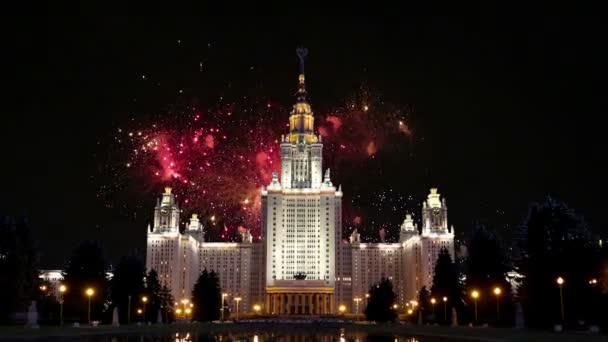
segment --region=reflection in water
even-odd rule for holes
[[[376,335],[359,332],[349,332],[342,329],[330,331],[316,331],[315,329],[305,330],[291,330],[287,329],[284,331],[274,331],[264,332],[256,331],[232,333],[223,332],[219,333],[199,332],[195,331],[174,333],[169,334],[155,333],[136,335],[102,336],[96,336],[80,337],[76,339],[68,339],[73,341],[104,342],[188,342],[204,342],[208,341],[219,342],[315,342],[364,342],[368,341],[373,342],[446,342],[463,341],[449,339],[426,337],[398,336],[392,335]],[[67,339],[57,339],[62,341]]]

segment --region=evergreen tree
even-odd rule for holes
[[[422,316],[424,320],[430,311],[430,296],[429,292],[426,287],[427,286],[423,286],[419,292],[418,297],[418,310],[421,311],[421,316]]]
[[[591,235],[583,219],[562,202],[547,198],[544,202],[531,205],[528,215],[523,225],[522,256],[519,268],[524,278],[519,293],[523,304],[527,324],[532,327],[549,327],[553,324],[561,321],[560,295],[556,280],[559,275],[564,278],[563,294],[566,324],[576,324],[580,321],[590,322],[598,319],[598,309],[589,305],[593,300],[589,279],[596,276],[599,270],[598,248],[591,244]]]
[[[174,320],[173,314],[174,306],[173,308],[174,300],[172,296],[170,289],[164,284],[160,293],[160,302],[164,323],[168,323]]]
[[[162,303],[161,293],[162,289],[156,270],[152,269],[148,273],[146,277],[144,294],[147,298],[145,316],[146,314],[145,321],[150,322],[156,322],[157,319],[158,311],[161,307]]]
[[[145,268],[142,262],[139,258],[130,256],[131,257],[122,257],[114,269],[113,277],[111,281],[110,296],[112,307],[118,307],[119,317],[122,324],[128,323],[129,317],[131,322],[135,321],[136,306],[137,302],[142,295],[144,290],[144,286]],[[131,299],[131,304],[130,313],[128,313],[129,301],[129,296]]]
[[[473,290],[479,291],[481,299],[477,301],[478,321],[488,321],[494,324],[511,324],[513,321],[513,306],[511,286],[507,279],[507,262],[501,245],[495,234],[488,231],[483,225],[479,225],[474,230],[468,244],[467,272],[466,281],[467,297],[470,310],[474,309],[474,302],[470,295]],[[497,295],[493,292],[495,288],[500,288],[500,294],[498,297],[499,305],[496,304],[497,299]],[[474,315],[470,311],[469,315]],[[500,322],[498,319],[500,315]]]
[[[433,284],[431,290],[432,297],[437,300],[437,306],[441,306],[441,310],[436,311],[436,320],[441,321],[445,323],[449,323],[451,318],[451,311],[453,307],[458,311],[462,312],[462,289],[459,280],[459,276],[455,265],[452,261],[451,257],[447,249],[441,248],[434,271]],[[437,313],[444,310],[447,312],[445,314],[439,314]],[[445,304],[443,300],[444,296],[447,300]]]
[[[83,241],[75,250],[64,271],[64,282],[68,289],[64,296],[64,320],[86,322],[88,309],[87,306],[88,299],[85,292],[88,287],[94,289],[94,294],[91,298],[91,320],[101,320],[108,288],[107,273],[106,263],[102,249],[99,244],[93,241]]]
[[[393,290],[392,282],[387,278],[382,278],[380,282],[372,286],[369,291],[369,297],[367,305],[364,312],[367,320],[379,322],[383,322],[394,321],[397,317],[396,310],[392,307],[395,303],[396,296]]]
[[[39,294],[38,257],[27,221],[24,219],[15,220],[9,217],[0,218],[0,305],[0,322],[5,323],[10,321],[11,314],[18,311],[25,311],[29,305],[31,300],[35,299]]]
[[[198,321],[209,321],[218,320],[220,317],[220,310],[222,305],[221,292],[219,284],[219,278],[215,272],[208,273],[206,268],[199,276],[193,288],[192,295],[192,301],[194,304],[194,308],[193,317]]]

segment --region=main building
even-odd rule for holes
[[[156,270],[162,283],[168,286],[176,300],[189,298],[195,281],[202,270],[213,270],[219,274],[221,290],[229,295],[228,305],[236,304],[230,298],[240,298],[240,309],[250,313],[256,305],[271,315],[314,315],[335,314],[342,305],[347,312],[361,312],[369,288],[385,276],[392,281],[401,307],[414,298],[422,286],[430,287],[435,263],[441,248],[446,248],[454,258],[454,229],[448,229],[446,201],[433,188],[422,206],[422,230],[415,225],[411,215],[407,214],[401,227],[399,243],[363,243],[356,229],[347,240],[342,238],[342,189],[332,183],[329,169],[322,170],[323,145],[321,136],[314,132],[314,116],[307,98],[304,69],[305,50],[299,49],[300,69],[297,99],[289,117],[289,132],[280,139],[281,174],[274,173],[270,184],[261,190],[262,208],[262,239],[254,243],[251,234],[245,232],[240,243],[204,242],[204,228],[195,213],[180,231],[180,209],[170,188],[166,188],[155,208],[153,224],[147,231],[147,268]]]

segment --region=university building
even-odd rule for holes
[[[239,305],[241,312],[253,312],[254,305],[259,305],[265,313],[273,315],[316,315],[335,314],[342,305],[347,312],[361,313],[364,308],[367,290],[384,276],[392,281],[401,308],[416,296],[422,286],[431,287],[435,262],[441,248],[447,248],[454,258],[454,231],[448,228],[446,202],[434,188],[423,203],[421,231],[415,224],[411,215],[406,215],[400,231],[400,238],[398,243],[362,243],[357,230],[346,239],[342,237],[342,188],[333,184],[329,169],[322,170],[323,143],[321,136],[314,132],[314,116],[307,98],[304,70],[305,50],[298,50],[300,69],[296,102],[289,116],[289,131],[280,138],[281,173],[273,173],[272,182],[261,190],[262,208],[262,237],[260,242],[254,242],[250,233],[243,233],[239,243],[204,242],[204,228],[195,213],[180,233],[179,223],[181,211],[170,188],[166,188],[155,207],[153,225],[148,227],[146,267],[157,271],[161,282],[171,288],[175,300],[189,298],[195,281],[203,269],[218,272],[223,293],[228,293],[228,305],[235,306],[234,298],[241,297]]]

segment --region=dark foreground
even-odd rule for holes
[[[259,322],[219,323],[193,323],[141,326],[135,325],[116,327],[109,326],[89,327],[42,327],[38,329],[32,329],[21,327],[0,327],[0,340],[48,340],[52,341],[75,340],[101,341],[138,340],[195,341],[203,337],[223,336],[233,340],[249,339],[258,342],[257,335],[261,335],[260,342],[267,339],[275,341],[297,336],[304,337],[297,340],[342,341],[376,339],[393,341],[397,338],[404,341],[408,338],[418,337],[420,342],[433,341],[457,342],[472,341],[549,341],[553,342],[570,341],[608,341],[608,336],[579,333],[556,333],[537,331],[494,328],[448,327],[394,324],[368,325],[343,322],[319,323]],[[190,339],[184,339],[187,335]]]

